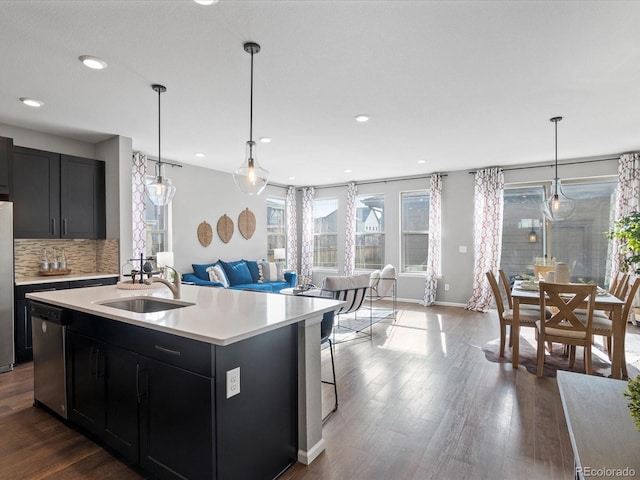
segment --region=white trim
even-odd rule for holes
[[[298,451],[297,458],[299,462],[305,465],[308,465],[316,459],[325,449],[325,442],[323,438],[314,445],[307,451],[300,449]]]

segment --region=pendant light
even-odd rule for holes
[[[164,176],[164,166],[161,159],[161,113],[160,108],[161,104],[160,99],[161,93],[166,92],[166,87],[155,83],[151,88],[158,93],[158,161],[155,168],[155,179],[146,185],[146,192],[153,204],[161,206],[168,205],[171,201],[176,191],[176,187],[172,185],[170,180]]]
[[[253,140],[252,134],[253,112],[253,56],[260,51],[260,47],[257,43],[249,42],[244,44],[244,50],[251,55],[251,71],[250,94],[250,136],[249,140],[246,144],[246,158],[242,165],[233,172],[233,177],[236,184],[243,193],[250,195],[259,195],[267,185],[269,172],[260,166],[256,157],[256,144]]]
[[[542,203],[542,212],[548,221],[561,221],[569,218],[575,209],[575,201],[564,194],[558,174],[557,135],[557,123],[563,118],[558,116],[550,119],[555,125],[555,177],[552,184],[552,193],[548,199]]]

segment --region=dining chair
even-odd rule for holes
[[[625,299],[627,291],[629,287],[629,281],[630,273],[623,273],[618,279],[619,280],[617,285],[615,291],[611,291],[615,296],[621,299]]]
[[[608,316],[594,315],[593,320],[592,333],[595,335],[601,335],[606,338],[606,345],[609,358],[611,359],[612,350],[613,320]],[[626,290],[626,296],[621,318],[624,323],[626,333],[626,324],[632,309],[635,296],[640,286],[640,277],[627,275],[628,279],[628,287]],[[623,343],[620,347],[622,352],[622,368],[623,376],[628,377],[624,344],[624,336]]]
[[[490,284],[496,304],[500,325],[500,357],[504,357],[506,338],[506,326],[510,326],[510,335],[509,346],[511,347],[515,338],[516,342],[519,338],[519,332],[514,332],[512,328],[513,320],[513,308],[505,309],[501,293],[495,276],[492,271],[487,271],[486,276]],[[519,316],[520,326],[531,327],[535,327],[535,322],[540,319],[540,313],[539,309],[534,310],[526,309],[520,309]]]
[[[551,317],[546,319],[542,312],[536,324],[536,338],[538,343],[537,360],[537,376],[542,377],[545,357],[544,348],[545,343],[550,341],[569,345],[570,349],[569,365],[573,365],[575,357],[575,347],[580,346],[584,347],[584,364],[586,373],[591,375],[592,367],[591,351],[593,314],[596,292],[596,284],[564,284],[539,282],[540,307],[546,309],[547,305],[552,305],[555,309]],[[587,307],[582,314],[575,311],[585,302]]]

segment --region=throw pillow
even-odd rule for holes
[[[262,262],[258,262],[258,283],[263,283],[264,281],[264,277],[263,273]]]
[[[192,267],[195,275],[199,278],[203,280],[209,280],[209,275],[207,269],[210,267],[214,266],[217,262],[213,263],[205,264],[192,264]]]
[[[210,281],[215,282],[221,283],[220,280],[215,272],[215,270],[213,266],[209,267],[205,270],[208,272],[209,278]]]
[[[222,266],[217,263],[213,266],[213,270],[218,278],[218,281],[222,284],[224,288],[228,288],[230,285],[229,281]]]
[[[284,281],[284,263],[267,262],[261,262],[262,269],[262,273],[264,282],[269,282]]]
[[[260,278],[259,267],[258,262],[256,261],[245,260],[245,261],[250,272],[252,278],[252,282],[250,283],[259,283]]]
[[[247,261],[241,260],[240,261],[230,262],[219,261],[225,272],[231,286],[254,283],[252,277],[246,262]]]

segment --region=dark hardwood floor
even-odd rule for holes
[[[402,304],[397,321],[384,320],[373,326],[373,340],[345,342],[336,346],[336,365],[339,393],[339,409],[324,425],[326,451],[308,467],[297,463],[281,476],[285,480],[336,479],[364,480],[455,479],[573,479],[573,456],[555,378],[538,378],[521,367],[515,372],[509,363],[494,363],[487,361],[480,347],[499,335],[496,312],[484,314],[453,307],[424,307],[414,304]],[[33,407],[32,364],[25,364],[8,373],[0,374],[0,479],[137,479],[143,477],[115,457],[43,410]],[[323,385],[323,401],[328,407],[332,401],[332,387]],[[323,350],[323,375],[330,375],[329,353]]]

